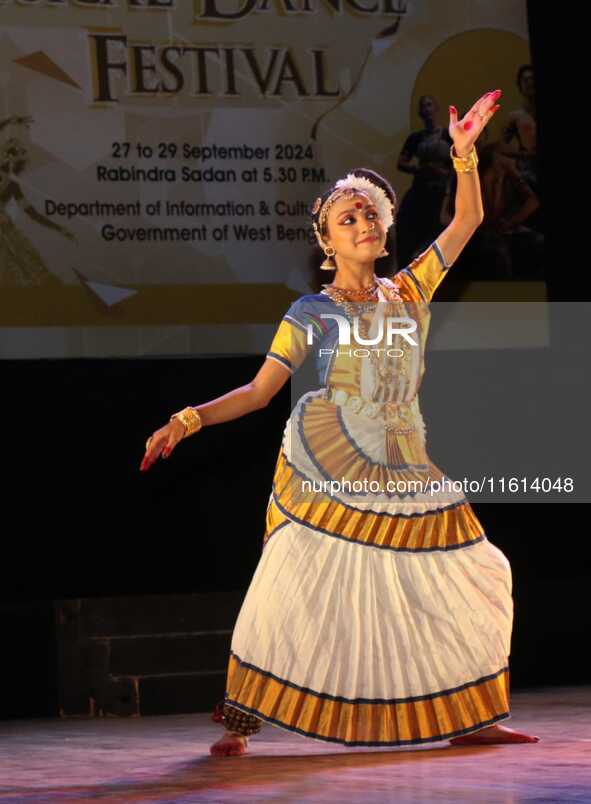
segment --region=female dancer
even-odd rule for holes
[[[454,219],[431,246],[394,278],[376,278],[373,263],[383,254],[387,231],[393,222],[397,198],[387,181],[369,169],[355,170],[316,200],[311,208],[314,231],[327,257],[323,267],[337,271],[336,280],[319,293],[296,299],[280,324],[263,365],[253,381],[207,403],[182,409],[148,439],[140,470],[147,470],[159,456],[168,457],[178,442],[205,426],[221,423],[266,406],[314,347],[321,388],[302,395],[287,422],[268,505],[263,550],[233,632],[224,702],[217,710],[227,732],[210,748],[212,755],[244,754],[248,736],[259,731],[264,721],[310,738],[349,746],[400,745],[450,739],[454,743],[536,742],[538,738],[499,725],[510,716],[508,660],[512,622],[511,573],[507,558],[488,540],[467,499],[461,494],[430,493],[428,484],[446,479],[425,453],[425,429],[416,397],[424,369],[423,354],[429,319],[428,305],[439,283],[483,218],[474,141],[498,108],[499,90],[482,96],[460,122],[450,106],[453,165],[459,171]],[[360,359],[356,349],[339,348],[349,320],[359,343],[383,343],[385,315],[404,325],[396,331],[392,349],[372,349]]]

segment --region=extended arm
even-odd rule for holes
[[[238,418],[266,406],[303,362],[311,349],[312,344],[308,342],[308,321],[314,310],[308,307],[305,296],[294,302],[282,319],[277,329],[264,362],[252,381],[208,402],[193,407],[193,411],[182,410],[186,423],[175,417],[151,436],[146,443],[146,451],[139,470],[145,472],[161,455],[166,459],[179,441],[204,426],[214,425]]]
[[[275,361],[266,359],[253,380],[245,385],[236,388],[222,396],[201,405],[195,406],[200,415],[204,426],[222,423],[242,416],[265,407],[284,385],[291,375],[289,370]]]
[[[197,410],[203,426],[213,425],[238,418],[266,406],[289,378],[291,373],[287,368],[274,361],[266,359],[258,373],[250,383],[236,388],[224,395],[208,402],[194,407]],[[146,450],[140,466],[140,471],[146,471],[160,456],[167,458],[176,445],[186,436],[186,431],[184,423],[176,417],[153,434],[146,443]]]

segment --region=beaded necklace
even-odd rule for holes
[[[361,296],[363,300],[373,298],[376,294],[379,284],[377,278],[374,279],[371,284],[358,289],[352,289],[336,286],[332,284],[326,284],[322,285],[328,294],[336,294],[342,298],[349,298],[352,296]]]
[[[322,293],[328,296],[336,304],[343,307],[346,313],[349,318],[356,314],[364,312],[368,309],[371,309],[378,300],[378,287],[380,286],[376,277],[372,284],[360,289],[348,289],[335,286],[328,284],[323,285]],[[360,296],[358,300],[351,297]],[[363,302],[370,302],[370,304],[363,304]]]
[[[348,316],[352,316],[356,313],[365,311],[372,308],[373,304],[379,301],[378,289],[381,288],[383,293],[389,301],[402,301],[401,297],[396,289],[377,277],[375,277],[372,284],[360,289],[348,289],[339,287],[329,284],[322,285],[322,294],[329,296],[334,303],[344,308]],[[351,298],[353,296],[361,296],[359,300]],[[362,303],[368,301],[372,303],[370,305]]]

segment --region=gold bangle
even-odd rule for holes
[[[456,172],[461,173],[473,172],[476,168],[478,164],[478,155],[475,146],[473,146],[471,151],[464,157],[460,157],[454,154],[454,143],[450,148],[450,155]]]
[[[170,421],[178,418],[185,427],[185,432],[183,438],[193,434],[201,429],[203,425],[201,417],[198,411],[193,407],[187,407],[182,410],[174,414],[170,417]]]

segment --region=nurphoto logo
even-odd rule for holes
[[[321,313],[319,318],[336,320],[338,328],[338,346],[350,346],[352,337],[354,342],[363,347],[374,346],[384,340],[384,332],[386,337],[386,347],[391,347],[395,337],[398,336],[412,346],[419,345],[410,335],[417,330],[417,323],[410,317],[387,316],[379,319],[377,333],[372,337],[363,338],[360,331],[359,316],[352,316],[353,328],[350,320],[346,316],[333,313]],[[384,353],[388,356],[402,356],[405,352],[399,348],[386,348],[380,347],[376,349],[353,349],[354,356],[369,356],[370,352]],[[313,334],[313,326],[310,322],[307,326],[307,345],[312,345],[314,341]],[[331,354],[336,350],[320,348],[319,355]],[[339,349],[339,354],[351,354],[351,350],[343,352]]]

